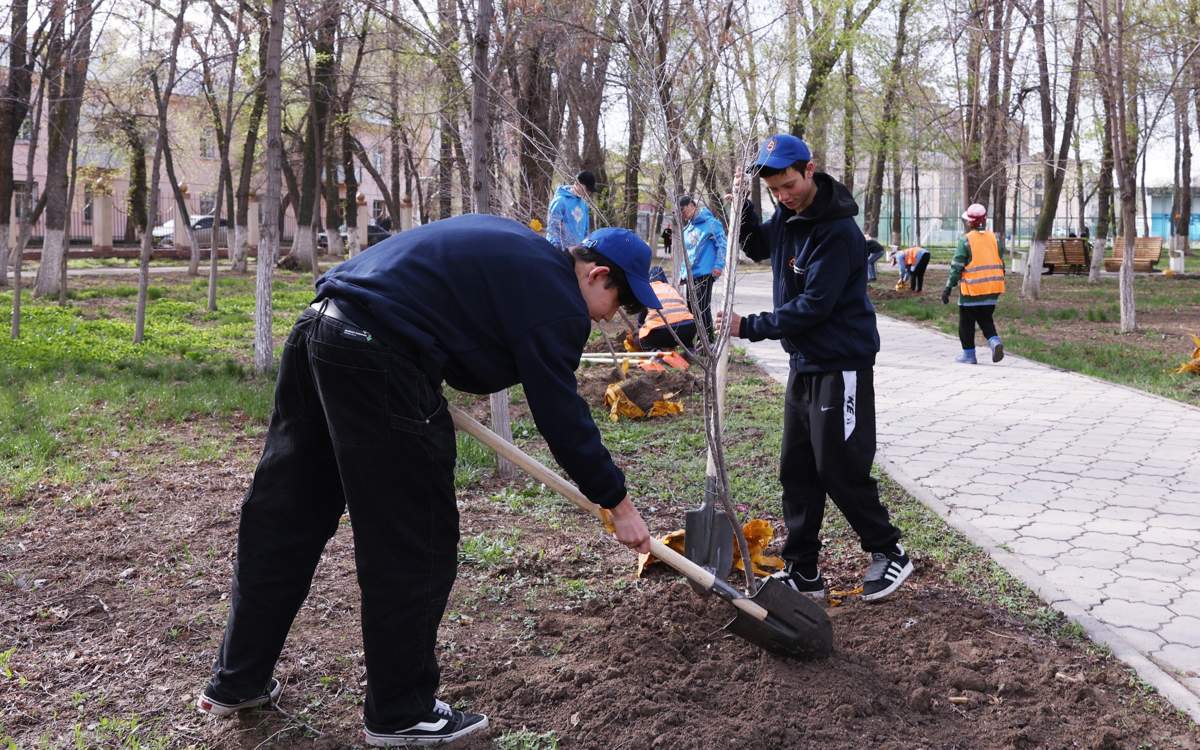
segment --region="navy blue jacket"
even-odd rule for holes
[[[609,509],[626,497],[625,478],[603,445],[588,406],[577,392],[575,372],[591,329],[591,320],[574,271],[572,258],[518,222],[496,216],[466,215],[401,232],[328,271],[317,283],[317,298],[333,298],[348,317],[393,348],[417,360],[435,383],[443,380],[456,389],[479,394],[491,393],[521,383],[537,426],[556,459],[590,500]]]
[[[782,205],[765,225],[749,202],[743,210],[741,230],[742,250],[754,260],[772,259],[774,311],[743,317],[739,334],[748,340],[779,339],[790,356],[790,366],[796,372],[819,373],[871,368],[880,346],[874,309],[867,296],[864,235],[853,220],[859,209],[848,189],[825,173],[814,173],[818,189],[812,204],[799,215]]]

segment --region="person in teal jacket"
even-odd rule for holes
[[[711,303],[712,287],[715,279],[722,275],[726,262],[726,235],[723,225],[708,208],[699,206],[690,195],[679,196],[677,201],[684,223],[683,241],[686,252],[686,261],[691,267],[695,301],[692,294],[687,295],[690,304],[694,304],[693,315],[702,320],[711,340],[713,333]],[[679,277],[681,281],[687,282],[687,269],[681,263]]]
[[[580,244],[590,231],[590,210],[588,199],[596,190],[596,179],[592,172],[584,170],[578,173],[573,184],[559,186],[549,206],[545,238],[561,250],[565,251],[574,246]]]

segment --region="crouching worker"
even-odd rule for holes
[[[197,701],[198,710],[218,717],[273,701],[281,691],[274,670],[293,619],[305,599],[323,549],[347,506],[353,532],[366,667],[365,740],[371,746],[445,744],[487,727],[487,717],[454,709],[436,698],[440,679],[434,644],[456,573],[459,521],[454,488],[455,430],[441,383],[482,395],[522,383],[535,421],[558,462],[592,501],[611,511],[617,539],[637,551],[649,551],[649,533],[577,389],[574,373],[594,321],[610,319],[621,306],[632,314],[659,305],[648,280],[650,248],[626,229],[599,229],[565,254],[514,220],[470,214],[426,225],[394,236],[327,272],[317,283],[316,301],[300,315],[284,346],[266,445],[242,505],[227,625],[210,680]]]
[[[639,329],[631,333],[633,349],[641,351],[666,350],[674,349],[678,344],[675,338],[676,335],[689,352],[693,350],[696,328],[694,318],[681,294],[669,284],[663,271],[659,266],[650,271],[651,287],[661,304],[661,309],[656,311],[643,311],[638,318]]]
[[[899,268],[901,282],[908,282],[911,291],[919,292],[923,290],[924,276],[930,260],[931,254],[923,247],[915,246],[902,250],[897,250],[893,255],[893,262],[897,264]]]

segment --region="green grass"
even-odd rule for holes
[[[518,731],[508,732],[497,738],[494,742],[495,750],[557,750],[559,746],[558,736],[552,731],[539,734],[528,730],[523,729]]]
[[[189,419],[244,414],[256,422],[266,421],[272,402],[272,378],[251,375],[249,342],[253,339],[254,278],[226,276],[220,279],[217,314],[206,313],[207,286],[203,278],[150,286],[143,344],[133,344],[133,309],[137,288],[125,282],[74,287],[66,307],[23,295],[20,339],[0,338],[0,380],[7,386],[0,393],[0,495],[20,500],[40,483],[75,484],[85,476],[103,481],[119,457],[151,444],[161,435],[158,428]],[[309,278],[282,273],[273,296],[276,341],[280,343],[297,314],[312,295]],[[226,446],[209,442],[185,447],[185,457],[195,460],[214,457]],[[12,293],[0,294],[0,309],[11,310]],[[0,319],[7,331],[11,321],[10,312]]]
[[[1195,405],[1200,405],[1200,378],[1172,372],[1191,355],[1191,342],[1181,343],[1177,351],[1150,345],[1164,335],[1142,323],[1142,328],[1130,334],[1119,333],[1120,313],[1116,278],[1106,277],[1097,285],[1088,284],[1085,277],[1048,276],[1042,279],[1041,301],[1022,300],[1019,295],[1020,276],[1011,275],[1008,290],[998,304],[995,319],[1008,351],[1040,362]],[[1171,316],[1194,310],[1200,295],[1200,283],[1190,279],[1172,279],[1159,276],[1140,276],[1135,279],[1135,301],[1140,317],[1153,316],[1153,324],[1177,333],[1178,327],[1170,324]],[[924,323],[956,337],[959,317],[956,304],[942,305],[937,296],[945,277],[944,272],[930,273],[924,295],[872,300],[881,313]],[[1091,324],[1084,335],[1080,328],[1065,328],[1073,324]]]
[[[513,557],[518,547],[518,533],[511,534],[494,534],[482,533],[475,536],[463,539],[460,544],[459,557],[461,563],[483,569],[493,569],[505,566]]]

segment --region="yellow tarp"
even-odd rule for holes
[[[1191,360],[1182,364],[1175,372],[1179,374],[1189,374],[1200,375],[1200,337],[1193,335],[1192,340],[1195,348],[1191,356]]]
[[[774,538],[774,529],[768,521],[761,519],[752,519],[743,525],[743,530],[750,553],[753,573],[759,576],[768,575],[784,567],[784,561],[778,557],[763,554]],[[662,543],[680,554],[684,554],[685,542],[685,530],[677,530],[669,533],[661,539]],[[641,577],[647,567],[659,561],[650,554],[643,554],[639,556],[636,576]],[[744,570],[739,549],[735,541],[733,551],[734,567],[739,570]]]
[[[622,417],[634,419],[659,417],[682,413],[683,407],[682,401],[658,400],[653,403],[648,413],[628,398],[622,389],[620,383],[612,383],[607,387],[605,395],[605,403],[610,409],[610,421],[617,422]]]

